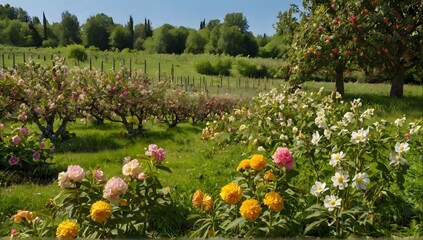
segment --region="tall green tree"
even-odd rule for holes
[[[130,40],[129,48],[132,49],[133,49],[134,37],[134,22],[132,17],[131,14],[128,22],[127,25],[128,30],[130,34],[130,38],[129,42]]]
[[[199,54],[204,53],[206,42],[207,44],[207,41],[198,31],[194,30],[190,30],[186,40],[186,46],[184,52],[188,53]]]
[[[48,22],[45,16],[45,14],[43,11],[43,33],[44,39],[45,41],[48,37],[48,33],[46,32],[48,32],[47,28],[48,28],[47,26]]]
[[[126,28],[119,24],[115,27],[110,36],[110,46],[117,49],[121,50],[127,48],[131,48],[133,44],[132,43],[132,39],[131,34],[128,28]]]
[[[231,26],[229,27],[236,26],[239,30],[242,34],[243,34],[247,32],[249,28],[248,22],[246,18],[243,14],[244,13],[229,13],[225,15],[224,20],[224,25]]]
[[[61,45],[80,44],[81,42],[79,20],[78,22],[77,16],[72,14],[67,11],[66,11],[62,13],[61,28],[61,34],[60,41]]]
[[[86,22],[82,27],[83,31],[83,39],[85,47],[94,46],[102,50],[105,50],[109,48],[109,38],[115,24],[114,25],[113,19],[105,14],[101,13],[94,16],[89,17]]]

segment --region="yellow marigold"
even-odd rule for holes
[[[242,192],[240,186],[232,182],[222,187],[220,194],[221,198],[227,203],[231,205],[233,205],[237,203],[241,198],[242,196]]]
[[[250,160],[250,167],[255,170],[258,171],[259,171],[265,167],[266,163],[265,157],[263,155],[255,154],[255,156],[254,154]]]
[[[213,200],[211,196],[207,194],[204,194],[203,198],[202,203],[201,209],[206,212],[207,212],[212,208],[213,204]]]
[[[249,221],[253,222],[254,221],[257,219],[262,210],[260,203],[260,202],[254,199],[248,199],[243,202],[240,208],[240,212],[242,217],[243,217]]]
[[[112,212],[111,205],[108,203],[104,201],[97,201],[91,206],[90,213],[92,219],[96,222],[103,222],[110,218],[112,216]]]
[[[32,212],[25,210],[18,210],[17,215],[16,213],[13,217],[12,215],[12,219],[15,223],[19,223],[23,221],[22,220],[29,222],[34,219],[35,216],[34,215]]]
[[[243,169],[246,169],[250,167],[250,159],[245,159],[241,161],[238,166],[237,169],[238,172]]]
[[[79,227],[79,226],[75,221],[67,219],[67,220],[62,221],[59,225],[56,230],[56,236],[61,239],[65,239],[74,238],[78,235]]]
[[[276,179],[276,178],[272,171],[270,170],[266,172],[265,172],[264,176],[263,176],[265,180],[270,181],[275,181]]]
[[[275,192],[270,192],[268,193],[267,193],[263,201],[265,205],[267,205],[271,211],[278,212],[282,210],[284,206],[284,203],[282,198],[279,193]]]

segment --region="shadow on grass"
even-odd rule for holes
[[[141,142],[148,144],[157,142],[161,142],[165,140],[178,141],[178,139],[186,139],[195,134],[199,134],[202,130],[201,124],[199,125],[193,125],[188,123],[184,123],[172,128],[168,128],[161,126],[154,126],[150,129],[148,128],[135,136],[129,136],[125,131],[118,131],[112,126],[107,127],[102,125],[86,128],[85,129],[80,127],[74,128],[76,136],[63,141],[56,143],[56,152],[62,153],[69,152],[81,153],[84,152],[96,152],[104,150],[115,150],[134,145]]]
[[[418,118],[423,116],[423,96],[405,96],[399,99],[388,96],[374,94],[362,93],[358,94],[354,93],[346,93],[345,98],[346,100],[351,101],[354,99],[361,98],[364,108],[375,108],[377,114],[381,117],[389,118],[393,113],[396,116],[400,116],[405,115],[412,118]]]

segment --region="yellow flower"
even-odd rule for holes
[[[221,198],[227,203],[231,205],[233,205],[237,203],[241,198],[242,196],[242,192],[240,186],[232,182],[222,187],[220,194]]]
[[[270,170],[266,172],[265,172],[264,176],[263,176],[265,180],[270,181],[275,181],[276,179],[276,178],[272,171]]]
[[[278,212],[282,210],[284,206],[283,200],[279,193],[275,192],[271,192],[267,193],[263,201],[265,205],[267,205],[271,211]]]
[[[254,221],[257,219],[262,210],[260,203],[260,202],[254,199],[248,199],[243,202],[240,208],[240,212],[242,217],[243,217],[249,221],[253,222]]]
[[[12,215],[12,219],[15,223],[19,223],[23,221],[21,220],[27,220],[25,221],[29,222],[34,219],[34,214],[32,212],[25,210],[18,210],[17,215],[16,213],[13,217]]]
[[[243,169],[246,169],[250,167],[250,159],[245,159],[241,161],[238,166],[237,169],[238,172]]]
[[[121,205],[119,206],[128,206],[128,200],[126,199],[121,199],[119,204]]]
[[[111,205],[108,203],[104,201],[97,201],[91,206],[90,213],[92,219],[96,222],[103,222],[110,218],[112,216]]]
[[[212,197],[207,194],[203,193],[201,190],[197,190],[193,195],[192,202],[193,206],[207,212],[211,209],[213,205],[213,201]]]
[[[250,164],[251,168],[257,171],[259,171],[265,167],[266,163],[265,157],[262,155],[254,154],[250,160]]]
[[[74,238],[78,235],[79,227],[79,226],[75,221],[67,219],[60,223],[56,230],[56,236],[61,239],[65,239]]]

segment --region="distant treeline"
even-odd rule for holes
[[[150,53],[168,53],[173,54],[190,53],[199,54],[203,53],[224,54],[234,56],[239,55],[255,57],[282,57],[287,50],[290,43],[286,39],[285,33],[287,29],[279,24],[275,24],[277,32],[274,36],[259,35],[255,36],[249,30],[248,21],[242,13],[228,13],[222,22],[218,19],[213,19],[207,22],[205,19],[200,22],[198,30],[181,26],[177,27],[167,24],[153,29],[151,20],[145,19],[144,23],[135,24],[131,15],[126,25],[114,23],[113,18],[102,13],[90,17],[81,25],[77,17],[67,11],[63,12],[61,22],[50,23],[44,13],[41,20],[38,16],[30,17],[24,9],[0,4],[0,44],[23,47],[50,47],[65,46],[73,44],[80,44],[101,50],[119,50],[128,49],[143,50]],[[277,17],[281,19],[282,13]]]

